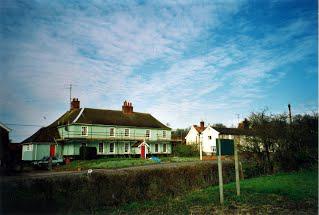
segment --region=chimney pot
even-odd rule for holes
[[[71,105],[70,110],[73,110],[80,109],[80,100],[79,102],[78,98],[73,98],[71,102]]]
[[[204,128],[204,121],[200,121],[200,127],[203,128]]]

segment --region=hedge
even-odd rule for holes
[[[154,200],[166,197],[177,196],[196,189],[218,184],[218,171],[217,164],[212,162],[203,162],[199,163],[190,163],[182,165],[158,166],[150,168],[145,167],[141,168],[103,171],[93,171],[92,175],[79,174],[36,178],[31,177],[22,179],[8,180],[2,180],[1,185],[2,210],[1,214],[22,212],[27,213],[71,213],[79,211],[88,211],[107,206],[112,206],[134,201],[147,200]],[[233,163],[223,162],[223,174],[224,184],[233,181],[235,172]]]

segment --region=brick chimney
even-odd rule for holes
[[[200,128],[203,129],[204,129],[204,121],[200,121]]]
[[[132,114],[133,112],[133,107],[131,102],[128,102],[125,100],[122,107],[122,112],[125,114]]]
[[[71,102],[71,105],[70,110],[75,110],[80,108],[80,100],[79,102],[78,98],[73,98]]]

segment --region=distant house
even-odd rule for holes
[[[96,147],[97,155],[139,155],[141,152],[140,144],[145,140],[148,147],[146,150],[149,154],[171,154],[171,129],[153,117],[151,114],[145,113],[134,112],[132,104],[125,101],[121,110],[113,110],[86,108],[80,108],[80,101],[74,98],[71,103],[71,109],[64,114],[49,126],[40,129],[30,137],[23,141],[22,160],[38,160],[45,156],[53,155],[68,156],[78,156],[80,153],[80,146],[87,146]]]
[[[0,166],[3,166],[5,164],[5,160],[6,160],[9,148],[9,133],[11,129],[9,128],[4,124],[0,122]]]
[[[252,135],[252,133],[249,129],[237,128],[225,128],[215,127],[208,125],[206,128],[203,121],[201,121],[199,126],[195,125],[192,125],[190,130],[185,138],[186,142],[187,145],[191,145],[194,144],[199,145],[201,141],[203,152],[209,155],[216,153],[216,147],[217,139],[236,139],[238,144],[241,145],[245,144],[245,137],[248,136]]]

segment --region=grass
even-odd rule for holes
[[[219,203],[219,186],[213,186],[193,192],[181,197],[162,199],[155,201],[136,202],[113,208],[105,208],[95,211],[98,215],[99,213],[128,214],[212,214],[223,213],[227,214],[240,213],[247,213],[254,214],[258,213],[267,214],[317,214],[318,184],[318,174],[317,170],[310,170],[301,172],[283,173],[241,181],[241,196],[236,196],[235,190],[235,183],[224,185],[224,194],[225,202],[222,208]]]
[[[92,169],[112,169],[128,167],[137,166],[156,164],[156,162],[152,160],[148,159],[144,160],[140,158],[102,158],[104,159],[90,160],[75,160],[68,164],[59,167],[54,170],[59,171],[67,171],[78,170],[79,167],[81,170]],[[164,158],[159,158],[161,159],[161,163],[182,162],[197,161],[200,159],[196,157],[162,157]]]

